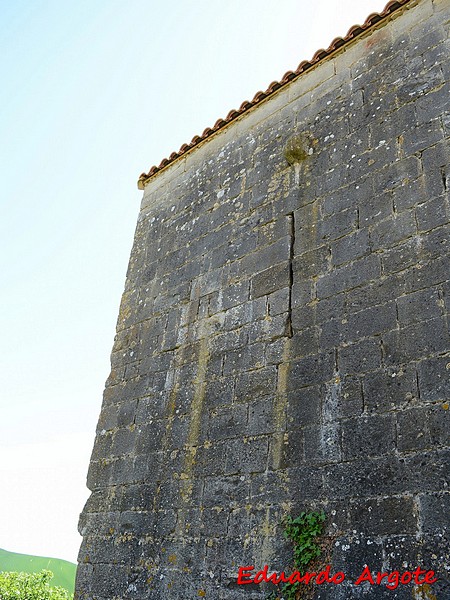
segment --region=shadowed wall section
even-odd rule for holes
[[[154,175],[146,183],[131,256],[88,479],[91,494],[79,522],[84,540],[80,551],[76,598],[83,599],[263,599],[268,591],[260,586],[236,586],[238,566],[268,564],[270,570],[290,570],[292,552],[282,533],[281,517],[308,509],[324,509],[333,543],[332,566],[347,575],[344,584],[318,588],[316,598],[359,598],[364,590],[351,584],[367,563],[374,571],[422,567],[438,570],[440,581],[432,587],[437,598],[444,598],[448,565],[449,463],[448,435],[450,362],[447,318],[450,298],[448,249],[449,187],[448,115],[450,63],[448,40],[450,8],[449,0],[411,2]],[[366,591],[367,598],[422,598],[427,591],[407,584],[392,592],[379,585]]]

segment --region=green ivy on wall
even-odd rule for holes
[[[287,515],[284,520],[284,536],[294,544],[293,551],[293,568],[301,573],[308,571],[308,566],[312,564],[321,554],[321,549],[318,543],[319,537],[323,534],[325,515],[324,511],[318,512],[307,512],[305,511],[295,518]],[[303,584],[299,582],[293,583],[284,583],[282,590],[282,600],[297,600],[303,596],[299,595],[304,591],[310,591]],[[279,600],[280,596],[273,592],[268,598],[268,600]]]

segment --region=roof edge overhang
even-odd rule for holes
[[[177,152],[172,152],[168,158],[164,158],[158,166],[152,166],[148,173],[142,173],[137,181],[138,189],[143,190],[150,179],[180,158],[185,156],[194,149],[220,131],[257,106],[306,72],[315,67],[334,55],[343,48],[382,22],[385,23],[392,14],[397,12],[408,4],[417,3],[418,0],[390,0],[381,13],[371,13],[362,25],[355,25],[350,28],[345,37],[336,37],[326,49],[319,49],[309,61],[305,60],[301,62],[295,71],[289,71],[285,73],[281,80],[272,82],[265,91],[258,91],[251,101],[244,101],[237,110],[232,109],[224,119],[218,119],[212,128],[206,128],[201,135],[194,136],[190,143],[184,143]]]

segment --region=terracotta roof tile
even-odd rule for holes
[[[212,128],[206,128],[201,136],[195,135],[189,144],[183,144],[177,152],[172,152],[169,158],[164,158],[158,166],[152,166],[148,173],[144,173],[139,177],[138,184],[139,189],[143,189],[147,180],[178,158],[245,112],[318,63],[331,55],[340,48],[373,26],[413,0],[390,0],[381,13],[371,13],[362,25],[354,25],[348,31],[345,37],[336,37],[327,48],[317,50],[310,61],[303,60],[294,72],[290,71],[286,72],[280,81],[273,81],[265,91],[258,91],[251,101],[244,101],[238,110],[231,110],[224,119],[218,119]]]

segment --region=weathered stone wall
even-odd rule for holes
[[[316,598],[360,598],[435,598],[408,585],[392,589],[351,585],[366,563],[374,571],[421,567],[438,570],[440,581],[431,587],[438,599],[444,598],[449,556],[446,532],[449,521],[449,348],[447,316],[450,302],[449,267],[449,115],[449,0],[423,0],[395,13],[392,18],[331,57],[151,179],[145,189],[131,257],[88,480],[92,493],[79,522],[84,539],[79,558],[77,597],[81,599],[218,599],[263,598],[268,593],[260,587],[235,585],[239,565],[290,570],[291,548],[282,535],[281,518],[305,509],[325,509],[329,534],[334,534],[332,566],[348,576],[342,585],[321,586]],[[306,157],[291,166],[285,157],[286,143],[295,135],[306,145]]]

